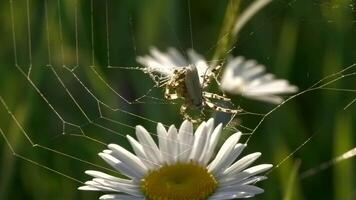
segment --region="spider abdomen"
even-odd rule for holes
[[[203,103],[202,90],[202,88],[199,79],[199,75],[197,69],[194,65],[189,65],[186,69],[185,78],[185,82],[186,92],[187,94],[185,98],[188,98],[192,105],[196,106],[197,107],[201,107]]]

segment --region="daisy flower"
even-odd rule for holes
[[[162,81],[169,80],[173,76],[175,71],[188,67],[192,65],[196,67],[198,72],[200,84],[203,84],[204,79],[203,78],[211,75],[208,65],[204,58],[193,50],[187,50],[188,58],[187,60],[181,53],[179,53],[177,49],[173,48],[169,48],[167,52],[160,52],[157,48],[153,47],[149,50],[151,55],[137,57],[137,61],[144,66],[144,71],[148,73],[153,76],[154,80],[159,79],[157,80]],[[159,76],[154,76],[155,73]]]
[[[193,124],[187,120],[182,123],[178,131],[173,125],[167,129],[159,122],[157,126],[158,146],[150,135],[142,126],[136,126],[136,134],[137,140],[128,135],[127,138],[133,148],[134,154],[117,144],[109,144],[108,149],[98,154],[101,158],[116,170],[126,177],[124,178],[116,177],[102,172],[89,170],[84,172],[94,178],[86,182],[84,186],[78,188],[81,190],[102,191],[106,193],[99,198],[105,200],[211,200],[220,200],[252,197],[263,192],[261,188],[253,185],[257,182],[267,178],[261,174],[273,166],[269,164],[263,164],[249,167],[262,153],[253,153],[236,160],[246,146],[245,144],[238,143],[241,133],[236,133],[227,138],[219,150],[214,154],[222,129],[222,123],[214,128],[214,120],[210,119],[200,124],[193,134]]]
[[[241,95],[245,97],[253,99],[267,102],[277,104],[281,103],[284,99],[278,95],[284,94],[293,93],[298,92],[298,88],[296,86],[289,84],[288,80],[280,79],[275,79],[274,75],[269,73],[265,73],[265,66],[259,64],[254,60],[246,60],[240,56],[227,61],[221,80],[220,87],[223,91],[233,94]]]

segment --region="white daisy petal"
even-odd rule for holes
[[[176,65],[177,66],[186,66],[190,65],[188,64],[186,59],[174,48],[170,48],[169,47],[168,52],[171,57],[171,58]]]
[[[214,130],[211,135],[209,140],[209,144],[205,153],[206,154],[202,154],[203,160],[202,158],[202,163],[205,165],[209,162],[214,152],[220,136],[220,134],[222,131],[222,124],[219,124]]]
[[[93,181],[105,187],[111,188],[116,191],[126,193],[135,196],[141,197],[143,196],[141,191],[139,190],[140,188],[140,186],[136,185],[129,185],[117,182],[111,181],[107,181],[103,179],[98,178],[94,178]]]
[[[81,190],[99,191],[118,192],[121,192],[111,187],[106,186],[102,185],[101,184],[94,181],[87,181],[85,182],[86,186],[79,187],[78,189]]]
[[[177,63],[174,62],[170,57],[170,56],[164,53],[160,52],[157,48],[153,47],[150,52],[151,52],[151,53],[154,57],[157,60],[161,63],[163,63],[161,64],[170,68],[173,68],[178,67]]]
[[[273,165],[267,164],[261,164],[263,165],[258,165],[247,169],[239,173],[233,174],[229,174],[228,176],[224,176],[226,177],[220,179],[220,182],[224,184],[231,184],[231,185],[246,179],[256,175],[264,172],[268,170],[273,167]]]
[[[85,173],[86,174],[91,176],[95,178],[98,178],[107,179],[105,180],[120,182],[129,184],[134,182],[133,181],[128,179],[126,179],[115,177],[99,171],[91,170],[86,170]]]
[[[138,158],[140,158],[140,159],[148,169],[153,169],[158,166],[157,165],[157,164],[151,162],[147,157],[143,148],[141,144],[133,138],[130,136],[128,135],[126,136],[132,147],[134,151]]]
[[[139,141],[142,145],[146,153],[148,159],[153,163],[157,164],[162,163],[161,153],[153,139],[147,131],[146,129],[141,126],[136,126],[136,135]]]
[[[248,155],[242,158],[236,162],[223,172],[225,173],[223,174],[234,174],[239,172],[245,169],[246,168],[261,156],[261,154],[260,152],[256,152]]]
[[[178,160],[182,162],[186,162],[187,161],[191,151],[192,146],[194,141],[193,130],[193,125],[190,121],[186,120],[185,120],[179,129],[178,139],[179,143],[179,151]]]
[[[236,144],[240,138],[241,136],[241,132],[237,132],[229,137],[222,146],[218,153],[217,154],[214,160],[209,164],[208,168],[209,172],[213,173],[214,174],[218,174],[220,167],[224,165],[225,160],[229,157],[229,153],[233,150]]]
[[[204,122],[200,124],[200,125],[197,129],[194,135],[194,141],[191,152],[189,158],[191,160],[198,160],[201,155],[202,152],[205,145],[206,139],[207,139],[206,128],[206,122]]]
[[[174,69],[178,69],[182,67],[187,67],[191,65],[197,68],[199,79],[200,84],[203,84],[203,76],[211,76],[211,70],[209,70],[209,66],[206,61],[204,57],[200,55],[193,50],[189,50],[187,53],[189,59],[186,58],[174,48],[169,48],[167,52],[160,52],[157,48],[153,47],[150,51],[151,56],[137,57],[137,61],[144,66],[144,71],[151,73],[155,73],[159,74],[165,78],[170,78],[174,73]]]
[[[109,154],[103,153],[99,153],[99,156],[106,162],[111,166],[118,171],[119,171],[126,176],[129,177],[136,179],[141,179],[143,175],[135,171],[127,165],[121,161],[117,159]]]
[[[133,154],[127,150],[120,146],[115,144],[109,144],[108,146],[113,152],[113,153],[117,159],[118,158],[121,161],[125,163],[126,165],[134,170],[138,173],[143,176],[147,171],[148,170],[147,168],[138,157]]]
[[[206,122],[206,138],[204,143],[205,143],[202,151],[199,157],[198,162],[202,164],[202,165],[206,165],[206,161],[205,163],[206,157],[205,159],[207,151],[209,151],[210,138],[213,130],[214,128],[214,119],[212,118]]]
[[[235,182],[235,183],[231,185],[232,184],[226,184],[222,183],[221,185],[222,187],[226,186],[239,185],[249,185],[254,184],[260,181],[265,180],[268,178],[265,176],[254,176],[249,178],[239,181],[241,182]]]
[[[226,156],[224,160],[221,160],[221,165],[220,163],[219,169],[220,170],[216,171],[216,175],[218,176],[224,172],[235,160],[241,153],[246,146],[247,145],[243,144],[237,143],[239,144],[236,144],[232,151],[229,154],[228,152],[228,156]]]
[[[98,199],[103,200],[143,200],[146,198],[142,197],[138,197],[122,194],[105,194],[107,195],[103,195]]]
[[[157,133],[158,137],[159,149],[161,153],[162,159],[164,160],[168,160],[169,156],[169,147],[167,143],[168,138],[168,134],[166,129],[165,128],[162,123],[158,123],[157,126]]]
[[[208,199],[211,200],[222,200],[237,199],[246,198],[250,198],[255,196],[255,194],[248,193],[242,192],[232,192],[226,193],[228,192],[221,192],[223,193],[218,193],[211,198]]]
[[[236,192],[221,192],[217,191],[214,195],[209,198],[209,200],[227,200],[241,198],[248,198],[253,197],[256,195],[249,193],[234,191]]]
[[[215,126],[214,121],[215,123],[214,118],[210,118],[206,123],[206,130],[207,134],[211,135],[211,134],[215,127],[214,128],[214,124]],[[208,138],[210,138],[209,136]]]
[[[274,79],[274,76],[271,74],[265,73],[265,68],[263,65],[259,65],[256,61],[252,60],[246,60],[242,57],[237,57],[233,59],[228,61],[221,80],[220,89],[224,91],[233,94],[237,94],[249,98],[253,99],[267,102],[272,103],[278,103],[282,102],[282,98],[277,95],[283,94],[294,93],[298,91],[297,87],[289,84],[288,80],[278,79]]]
[[[223,187],[221,188],[221,192],[225,192],[228,193],[233,192],[233,193],[237,191],[242,192],[253,194],[258,194],[263,193],[264,190],[256,186],[250,185],[230,185],[232,186]]]
[[[169,152],[168,159],[170,164],[174,163],[177,161],[179,152],[178,136],[178,132],[174,125],[173,125],[169,127],[168,134],[167,144]]]
[[[155,72],[164,75],[168,76],[172,74],[173,74],[173,69],[160,64],[160,63],[156,61],[156,60],[149,56],[144,56],[146,57],[138,57],[136,61],[145,66],[146,66],[146,71],[151,72]]]

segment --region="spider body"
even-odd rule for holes
[[[144,67],[144,72],[149,74],[159,87],[164,87],[165,91],[164,97],[169,100],[183,99],[184,101],[180,108],[180,113],[187,119],[197,122],[204,116],[204,109],[209,108],[216,111],[235,114],[242,111],[239,109],[230,109],[225,107],[226,103],[233,105],[230,99],[220,95],[208,92],[208,87],[210,84],[212,79],[218,76],[218,72],[221,67],[220,65],[213,66],[209,66],[202,56],[198,54],[193,50],[189,50],[186,58],[175,49],[171,48],[165,53],[161,52],[155,48],[151,48],[151,55],[136,58]],[[222,107],[218,105],[225,105]]]
[[[186,106],[191,106],[197,108],[201,108],[203,105],[202,88],[199,81],[199,76],[196,67],[192,65],[185,67],[178,69],[174,71],[174,74],[170,80],[166,84],[165,93],[165,97],[170,100],[178,99],[180,97],[184,98]]]
[[[230,102],[230,99],[223,96],[203,91],[207,87],[211,77],[206,76],[202,77],[205,83],[206,84],[201,84],[199,74],[197,69],[195,65],[190,65],[186,67],[181,67],[178,69],[174,70],[172,77],[169,79],[165,85],[165,98],[170,100],[174,100],[180,98],[184,99],[184,102],[180,109],[181,114],[186,118],[196,122],[197,120],[192,118],[189,111],[193,110],[197,110],[202,113],[205,106],[217,111],[229,113],[237,113],[241,110],[234,110],[226,108],[221,107],[213,103],[210,99],[221,100],[221,101]]]

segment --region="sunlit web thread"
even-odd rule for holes
[[[352,149],[346,152],[341,155],[334,158],[326,162],[325,162],[314,168],[312,168],[301,173],[300,176],[301,179],[304,179],[316,174],[342,161],[344,161],[352,158],[356,156],[356,148],[352,148]]]
[[[310,87],[309,88],[289,97],[281,103],[276,106],[271,110],[264,115],[253,130],[248,138],[246,142],[246,144],[249,142],[253,135],[257,130],[265,119],[276,110],[286,103],[301,95],[315,90],[319,90],[341,79],[348,77],[354,76],[356,75],[356,63],[353,64],[340,71],[327,76],[318,81]],[[344,73],[351,70],[355,70],[347,73]],[[335,87],[334,91],[337,90]]]
[[[94,122],[94,120],[89,119],[89,118],[69,90],[56,72],[54,67],[50,64],[48,64],[52,71],[55,75],[57,79],[63,87],[66,92],[88,121],[89,122],[81,125],[76,125],[76,124],[65,121],[64,119],[47,99],[31,79],[28,75],[27,77],[25,73],[18,65],[15,66],[25,77],[30,84],[42,98],[51,109],[57,116],[59,118],[63,125],[63,135],[65,132],[65,126],[68,125],[75,127],[79,129],[81,134],[80,135],[87,139],[89,139],[103,144],[103,143],[90,137],[86,136],[82,128],[88,124],[93,124],[99,127],[104,127]],[[133,115],[133,116],[150,121],[154,123],[158,123],[156,122],[142,117],[126,111],[124,111],[124,113]],[[63,64],[62,66],[72,72],[74,72],[74,69],[70,69],[66,67],[67,66]],[[3,100],[4,105],[9,112],[11,113],[6,105],[4,101]],[[118,132],[108,129],[106,129],[113,133],[117,133]],[[22,128],[21,129],[26,136],[28,136],[28,135]],[[12,114],[11,114],[14,120],[16,119],[14,115]],[[35,144],[30,139],[30,143],[34,145]],[[99,105],[98,109],[100,110],[99,100],[98,102],[98,106]],[[14,29],[13,31],[13,35],[16,35]],[[119,109],[112,109],[115,111],[121,110]],[[101,115],[101,116],[97,118],[99,118],[104,117]],[[18,123],[17,124],[20,128],[20,124]],[[16,39],[14,45],[16,46]],[[107,104],[101,103],[105,106]],[[129,126],[133,129],[135,127]],[[118,135],[122,136],[124,135],[120,134]],[[49,34],[46,35],[49,37]],[[14,59],[17,60],[17,57]],[[50,56],[50,52],[48,55]],[[105,118],[103,119],[107,119],[109,118]],[[112,122],[115,120],[111,120]],[[84,88],[88,89],[87,87]],[[96,100],[98,100],[97,97]],[[101,114],[101,110],[100,113]]]
[[[105,80],[101,78],[101,77],[97,72],[98,77],[100,77],[102,81],[103,81],[108,84],[109,83],[105,82]],[[112,91],[116,91],[114,90],[113,89],[113,88],[108,85],[106,86],[109,86]],[[92,45],[92,49],[94,46],[95,45]],[[94,71],[96,72],[95,68]],[[93,25],[92,24],[92,26],[93,26]],[[92,35],[93,35],[93,34],[92,33]],[[117,92],[117,94],[118,94],[118,93]]]
[[[61,23],[60,22],[60,24],[61,24]],[[92,46],[93,46],[93,45],[92,44]]]
[[[64,120],[45,97],[38,88],[27,75],[24,71],[21,71],[21,69],[17,64],[17,55],[15,59],[14,59],[16,64],[15,65],[26,78],[29,82],[32,87],[34,88],[45,101],[53,110],[52,111],[56,113],[61,120],[64,125],[70,125],[79,128],[86,125],[87,124],[79,125],[73,124]],[[349,76],[356,75],[353,73],[348,73],[341,76],[339,77],[340,79]],[[315,86],[314,90],[315,89],[321,89],[324,87],[324,83],[319,86]],[[5,135],[1,129],[1,131],[2,135],[5,139],[7,143],[8,141]],[[52,171],[54,170],[49,168],[44,165],[41,166],[44,168]],[[31,142],[30,143],[36,147],[40,145]],[[61,154],[61,152],[54,150],[55,154]],[[100,109],[100,105],[102,105],[98,100],[98,109]],[[15,43],[14,45],[14,49],[16,49],[16,39],[14,39]],[[26,160],[26,158],[25,157],[17,156],[20,158]],[[75,70],[67,68],[68,69],[74,73]],[[33,164],[38,165],[38,163],[32,161]],[[333,78],[334,79],[329,82],[333,81],[337,81],[337,80]],[[21,126],[19,123],[18,125],[21,130]],[[48,149],[46,150],[53,151],[53,149],[52,149]],[[24,134],[28,136],[28,135],[25,131]],[[8,147],[12,150],[13,150],[11,146]],[[16,35],[14,31],[12,35]],[[58,173],[58,174],[62,175],[66,176],[63,174]],[[89,123],[93,123],[94,122],[90,122],[88,119]],[[70,157],[70,158],[75,159],[74,157]],[[104,117],[105,118],[111,120],[111,119]],[[85,136],[84,134],[81,136]],[[91,164],[93,163],[89,163],[87,164]],[[53,67],[52,65],[49,66]],[[16,119],[15,115],[14,118]],[[113,120],[116,122],[118,121]],[[88,139],[90,138],[89,136]],[[31,141],[33,140],[28,140]],[[30,161],[32,160],[27,160]],[[69,178],[71,177],[66,177]]]
[[[62,116],[58,113],[52,105],[41,92],[38,88],[32,81],[29,77],[26,77],[27,80],[31,85],[50,107],[62,122],[63,124],[63,133],[65,133],[65,125],[70,125],[79,129],[81,133],[85,138],[93,140],[98,142],[100,142],[96,140],[85,135],[84,130],[83,132],[82,127],[87,125],[87,123],[82,125],[78,125],[65,121]],[[65,85],[59,76],[56,72],[52,65],[49,64],[49,67],[51,67],[52,71],[55,75],[57,79],[61,84],[66,92],[70,97],[75,104],[80,110],[83,115],[85,116],[88,121],[88,123],[91,123],[99,127],[103,127],[92,120],[88,118],[84,111]],[[128,112],[120,109],[117,109],[111,108],[114,112],[120,110],[127,114],[130,114],[134,116],[139,117],[142,119],[148,120],[154,123],[158,123],[156,122]],[[89,93],[93,95],[98,102],[98,104],[100,103],[110,108],[110,107],[105,104],[106,103],[100,102],[99,102],[97,98],[92,94],[94,93]],[[64,64],[63,67],[70,71],[74,74],[74,70],[67,68]],[[21,68],[17,67],[23,75],[25,75],[23,70]],[[116,133],[118,132],[109,129],[106,130],[110,130],[110,132],[118,134]],[[97,118],[99,118],[103,117],[100,111],[101,116]],[[88,87],[84,87],[88,90],[89,92]],[[135,127],[129,126],[133,129]],[[100,110],[100,104],[98,108]],[[122,136],[124,135],[120,134],[118,135]],[[105,118],[103,119],[107,119],[109,118]],[[78,78],[77,75],[76,78]],[[115,120],[110,120],[113,121]]]
[[[46,103],[63,123],[63,133],[65,133],[65,125],[70,125],[76,127],[80,130],[82,134],[80,136],[93,140],[92,138],[86,136],[83,131],[81,126],[65,121],[63,118],[56,110],[39,89],[31,79],[29,76],[25,76],[25,72],[16,64],[16,67],[25,77],[30,84],[42,98]],[[3,105],[5,106],[9,113],[15,121],[17,125],[21,130],[21,131],[26,137],[33,147],[41,148],[42,149],[67,157],[77,160],[84,163],[94,165],[91,163],[78,158],[47,147],[41,145],[33,142],[26,131],[22,127],[18,122],[15,116],[11,112],[6,105],[4,101],[2,101]],[[86,117],[89,123],[93,123],[85,114],[84,110],[80,106],[71,94],[70,92],[58,75],[52,65],[50,59],[50,51],[48,51],[49,59],[49,63],[48,65],[56,76],[58,81],[61,83],[66,92],[75,103],[80,110]],[[21,158],[41,167],[78,182],[79,181],[75,179],[60,172],[47,167],[44,165],[37,163],[22,156],[18,154],[13,150],[12,146],[8,142],[10,150],[12,150],[13,154],[20,158]],[[74,69],[65,68],[70,71],[74,73]],[[3,135],[6,139],[7,143],[8,141],[5,135]],[[15,35],[15,30],[13,30],[13,34]],[[49,39],[49,31],[47,35]],[[16,38],[15,42],[14,46],[16,46]],[[110,131],[115,133],[115,131],[110,130]],[[64,64],[61,66],[66,67]],[[63,46],[62,42],[60,46]],[[17,61],[17,55],[15,59]],[[61,25],[61,19],[60,22]],[[93,165],[99,167],[99,166]],[[48,47],[49,49],[49,44]]]
[[[116,172],[115,171],[108,168],[97,165],[88,161],[86,161],[77,157],[70,155],[54,149],[44,146],[33,141],[29,134],[26,131],[16,117],[9,108],[4,100],[0,95],[0,101],[3,106],[8,113],[9,115],[15,123],[18,128],[20,129],[21,133],[25,136],[27,140],[33,148],[37,148],[55,153],[68,158],[74,159],[74,160],[100,168],[114,172]],[[13,155],[17,156],[23,159],[26,158],[17,153],[7,138],[0,126],[0,129],[1,133]],[[36,163],[36,165],[40,165],[42,164]],[[50,171],[54,171],[56,170],[52,170]],[[89,139],[93,140],[92,138]],[[27,161],[29,161],[28,158]]]

